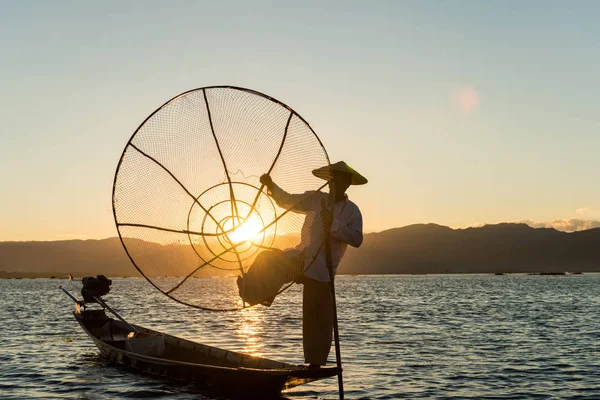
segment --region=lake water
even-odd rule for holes
[[[338,304],[346,396],[350,399],[446,398],[462,399],[499,398],[505,399],[600,398],[600,275],[548,276],[509,275],[505,276],[467,275],[463,276],[340,276],[337,280]],[[60,284],[77,294],[80,283],[61,280],[31,280],[0,280],[0,397],[4,399],[21,398],[67,398],[108,399],[121,398],[214,399],[193,385],[172,382],[137,374],[104,360],[73,318],[71,300],[58,289]],[[234,313],[214,313],[198,311],[177,304],[154,290],[144,279],[113,279],[112,291],[105,299],[131,322],[203,343],[302,364],[301,329],[301,287],[293,288],[277,299],[271,308],[257,307]],[[337,379],[332,378],[296,388],[285,394],[288,399],[337,398]],[[333,348],[329,360],[336,361]]]

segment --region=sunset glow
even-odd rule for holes
[[[111,198],[117,162],[129,138],[150,113],[170,98],[186,90],[220,84],[240,86],[268,94],[294,109],[309,123],[324,146],[331,161],[344,160],[370,179],[368,185],[349,188],[348,195],[361,209],[366,234],[428,221],[456,228],[481,224],[530,220],[549,225],[558,220],[582,219],[588,226],[600,221],[600,186],[596,184],[598,170],[599,124],[594,97],[598,88],[596,39],[600,34],[600,26],[595,19],[600,3],[575,6],[562,1],[545,8],[528,1],[516,13],[502,2],[480,2],[468,6],[459,2],[387,2],[377,5],[366,2],[347,3],[341,19],[339,4],[319,3],[319,14],[302,3],[281,2],[258,13],[249,2],[186,2],[176,7],[162,1],[145,8],[130,4],[114,15],[97,3],[68,4],[10,2],[14,4],[0,17],[3,34],[2,92],[8,93],[0,110],[3,134],[0,139],[1,178],[5,194],[0,200],[0,241],[47,241],[117,237]],[[195,206],[189,229],[185,216],[179,221],[173,203],[192,201],[171,177],[148,160],[148,171],[138,178],[156,183],[139,192],[139,209],[150,212],[158,203],[165,220],[145,222],[211,234],[205,240],[196,234],[191,240],[212,243],[222,218],[233,214],[226,203],[211,211],[217,222],[208,218],[203,228],[204,211]],[[178,169],[174,175],[197,197],[212,184],[205,170],[221,159],[197,157],[201,152],[216,151],[215,147],[194,147],[192,137],[177,150],[195,149],[192,158],[173,158],[165,165]],[[261,146],[229,170],[232,179],[261,187],[258,178],[272,166],[268,163],[250,172],[247,167],[261,157],[276,156],[279,141]],[[286,179],[283,169],[302,164],[312,156],[291,158],[296,136],[293,128],[272,172],[276,184]],[[202,107],[197,116],[179,119],[165,137],[174,138],[204,120]],[[297,230],[300,220],[290,216],[265,233],[266,237]],[[202,197],[201,204],[209,208],[229,190],[227,183]],[[235,185],[236,200],[253,201],[257,189]],[[231,136],[219,136],[226,159],[240,146]],[[162,243],[188,241],[187,235],[152,234],[152,240]],[[214,114],[215,129],[234,128],[239,122]],[[233,234],[234,242],[253,235],[251,225]],[[246,143],[245,131],[258,121],[250,120],[238,136]],[[199,174],[183,167],[186,163],[202,168]],[[265,225],[273,219],[260,208]],[[316,29],[306,29],[304,22],[311,21]],[[130,163],[141,156],[132,150]],[[208,16],[198,25],[196,15]],[[231,21],[223,35],[223,21]],[[240,204],[240,218],[248,214]],[[273,132],[284,132],[273,124]],[[213,135],[208,127],[202,134]]]
[[[260,219],[256,214],[252,214],[247,220],[243,222],[235,229],[228,236],[231,242],[234,244],[240,243],[246,241],[251,241],[255,239],[261,232],[263,226]]]

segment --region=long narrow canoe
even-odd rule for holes
[[[338,375],[340,371],[338,367],[307,368],[306,366],[290,364],[230,351],[197,343],[135,325],[131,325],[107,316],[104,309],[93,309],[81,310],[78,306],[74,314],[76,319],[103,355],[114,361],[143,372],[172,379],[198,383],[207,389],[234,393],[257,398],[280,397],[283,390],[314,381]],[[132,327],[139,332],[133,335]]]

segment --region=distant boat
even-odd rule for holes
[[[548,276],[552,276],[567,275],[567,273],[565,272],[543,272],[539,274],[541,275]]]
[[[507,275],[505,273],[501,272],[497,272],[492,275],[495,275],[499,276],[502,275]]]

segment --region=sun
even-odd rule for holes
[[[232,244],[236,244],[247,241],[252,241],[260,234],[264,227],[263,226],[260,219],[256,214],[252,214],[248,219],[243,222],[236,228],[232,232],[227,235]]]

